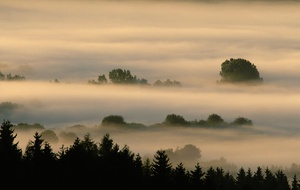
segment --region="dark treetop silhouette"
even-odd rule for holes
[[[0,178],[0,182],[1,186],[16,189],[91,189],[97,187],[101,189],[179,189],[195,190],[197,189],[212,190],[263,190],[267,189],[278,190],[299,190],[299,182],[295,174],[290,187],[287,177],[282,170],[273,172],[267,168],[264,172],[260,166],[253,173],[250,169],[246,172],[242,167],[235,176],[219,167],[215,168],[211,167],[204,172],[199,164],[196,164],[194,169],[187,170],[182,163],[173,166],[165,150],[157,150],[152,161],[148,158],[143,162],[140,155],[132,152],[127,145],[120,148],[119,145],[113,142],[108,133],[104,135],[100,143],[94,142],[90,134],[86,134],[83,139],[76,138],[73,144],[69,147],[62,146],[58,153],[54,153],[49,143],[44,141],[38,131],[33,135],[34,140],[29,141],[24,154],[23,154],[14,141],[16,137],[10,121],[4,120],[0,129],[0,163],[1,167]]]

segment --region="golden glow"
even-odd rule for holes
[[[151,153],[160,148],[174,148],[189,143],[194,144],[201,149],[204,160],[217,159],[222,156],[236,164],[272,164],[289,165],[300,158],[297,150],[299,146],[300,80],[299,60],[300,28],[300,3],[197,3],[137,1],[67,1],[45,0],[41,1],[1,0],[0,5],[0,50],[1,54],[0,71],[5,74],[9,73],[24,75],[28,81],[19,83],[11,82],[0,82],[0,103],[10,101],[25,106],[13,113],[13,123],[21,122],[40,123],[46,127],[58,130],[76,124],[83,124],[91,128],[101,123],[102,118],[111,114],[123,115],[127,122],[136,122],[148,125],[161,122],[171,113],[182,115],[186,120],[205,119],[212,113],[220,114],[224,120],[230,122],[240,115],[249,118],[255,123],[253,130],[229,131],[213,131],[201,129],[176,130],[153,133],[141,133],[130,136],[119,134],[111,135],[116,143],[127,144],[134,152]],[[218,85],[220,66],[226,59],[239,57],[247,59],[256,65],[264,81],[262,86],[244,86]],[[88,79],[95,79],[101,74],[108,76],[108,72],[116,68],[128,69],[139,78],[145,78],[150,83],[168,79],[181,81],[183,88],[176,89],[159,89],[151,87],[97,86],[86,85]],[[24,147],[33,134],[25,137],[19,134],[20,144]],[[95,140],[99,140],[103,135],[103,131],[93,133]],[[60,84],[49,83],[56,78],[60,80]]]

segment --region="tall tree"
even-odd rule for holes
[[[25,153],[24,155],[24,159],[33,163],[34,164],[40,164],[40,162],[42,162],[43,151],[42,146],[43,148],[44,139],[42,139],[40,134],[37,132],[35,132],[34,137],[35,140],[30,140],[26,147]]]
[[[297,178],[296,173],[293,177],[292,183],[291,186],[291,190],[299,190],[300,189],[299,180]]]
[[[262,169],[261,167],[257,167],[257,169],[255,173],[254,171],[253,180],[253,185],[254,189],[259,190],[263,190],[265,189],[264,184],[264,178],[263,174]]]
[[[277,183],[276,190],[290,190],[290,187],[289,182],[286,175],[284,174],[282,170],[278,170],[275,174]]]
[[[243,167],[241,167],[237,174],[236,180],[237,188],[239,190],[248,190],[251,189],[247,186],[250,184],[247,183],[246,176],[246,172]]]
[[[185,189],[189,188],[189,174],[185,167],[184,166],[182,162],[176,166],[176,167],[173,172],[173,188],[176,189]]]
[[[0,134],[0,164],[11,167],[12,166],[21,160],[22,152],[22,151],[18,146],[18,142],[14,143],[16,136],[17,138],[17,134],[14,134],[14,129],[12,128],[13,126],[9,120],[4,120],[2,124],[1,123]]]
[[[265,173],[264,186],[266,190],[274,190],[276,187],[276,178],[270,169],[268,167],[265,169]]]
[[[14,134],[14,129],[12,128],[13,126],[9,120],[4,120],[2,124],[1,123],[0,134],[0,184],[5,186],[7,184],[11,185],[14,179],[15,181],[19,180],[17,176],[19,172],[18,172],[21,162],[22,155],[22,151],[18,146],[18,142],[14,143],[16,136],[17,138],[17,134]]]
[[[198,162],[195,166],[195,169],[190,171],[190,176],[191,188],[194,190],[198,189],[202,189],[204,185],[204,180],[203,178],[205,174],[205,172],[203,172],[201,167],[199,163]]]
[[[165,150],[158,150],[154,156],[153,162],[152,165],[152,174],[156,187],[163,188],[168,188],[168,187],[170,184],[170,179],[172,167],[172,165],[169,161],[168,155],[167,155]]]

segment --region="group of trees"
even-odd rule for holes
[[[214,190],[264,190],[268,189],[277,190],[299,190],[299,183],[296,174],[290,183],[285,174],[280,170],[274,172],[268,169],[262,172],[262,168],[258,167],[256,171],[246,170],[242,168],[234,175],[220,167],[215,168],[211,167],[205,172],[198,162],[193,169],[189,170],[181,163],[176,165],[172,165],[166,150],[157,150],[152,159],[148,158],[143,160],[139,154],[133,153],[127,145],[121,147],[113,141],[109,134],[105,134],[99,143],[93,141],[92,137],[87,133],[83,139],[76,138],[73,144],[68,147],[62,146],[57,153],[53,152],[50,143],[46,142],[37,131],[33,136],[33,140],[29,141],[24,153],[18,147],[18,142],[14,142],[17,134],[15,134],[10,121],[4,120],[0,129],[0,184],[4,187],[30,189],[91,189],[97,187],[104,189],[181,189],[193,190],[195,189]]]
[[[206,120],[201,119],[199,120],[187,121],[183,116],[175,114],[168,114],[163,122],[149,126],[149,128],[157,126],[173,126],[194,127],[220,127],[239,126],[245,126],[245,125],[249,126],[253,125],[253,123],[250,119],[243,117],[240,116],[234,119],[234,121],[230,122],[225,122],[223,118],[220,115],[213,113],[208,116]],[[111,115],[104,117],[102,120],[101,126],[112,126],[110,125],[117,126],[137,126],[137,123],[128,123],[125,121],[123,116],[119,115]],[[141,124],[138,126],[145,127],[147,127],[145,125]]]
[[[233,59],[235,58],[230,58],[229,60],[225,60],[221,65],[221,70],[219,74],[221,78],[220,82],[225,83],[249,83],[249,82],[253,83],[262,82],[263,79],[260,76],[260,74],[255,65],[249,61],[245,59],[239,58]],[[137,76],[131,74],[130,70],[128,70],[117,68],[119,69],[114,69],[109,72],[109,77],[110,81],[114,84],[133,84],[150,85],[147,80],[143,78],[141,79],[137,78]],[[165,81],[158,80],[153,83],[153,86],[173,86],[178,87],[182,86],[180,82],[175,80],[173,81],[169,79]],[[88,83],[95,84],[107,84],[108,82],[107,78],[106,78],[105,74],[101,74],[103,75],[99,75],[97,81],[93,79],[88,81]]]
[[[221,65],[221,70],[219,74],[221,77],[220,83],[221,82],[231,83],[260,82],[263,80],[260,76],[259,72],[254,64],[247,60],[242,58],[230,58],[229,60],[225,60]],[[116,84],[131,84],[150,85],[147,80],[143,78],[139,79],[136,75],[132,75],[130,70],[122,69],[118,68],[110,71],[109,74],[109,79],[111,83]],[[10,73],[6,75],[0,71],[0,81],[18,81],[25,80],[24,76],[17,75],[13,75]],[[158,80],[153,83],[153,86],[173,86],[178,87],[182,86],[180,82],[175,80],[173,81],[169,79],[165,81]],[[88,80],[88,83],[93,84],[107,84],[108,80],[105,74],[101,74],[103,75],[99,75],[97,80],[91,79],[93,80]],[[59,83],[58,79],[55,79],[54,83]]]
[[[202,120],[187,121],[183,116],[174,114],[170,114],[166,116],[165,120],[162,124],[166,125],[177,126],[175,125],[181,126],[208,127],[217,127],[234,126],[249,125],[253,125],[253,123],[250,119],[243,117],[240,116],[234,119],[234,121],[229,123],[224,121],[224,120],[220,115],[213,113],[209,115],[206,120],[200,119]]]
[[[6,75],[4,74],[0,71],[0,81],[20,81],[25,80],[25,77],[23,76],[17,75],[13,75],[10,73]]]
[[[123,69],[117,68],[118,69],[114,69],[109,72],[109,79],[111,83],[116,84],[128,84],[132,85],[133,84],[146,85],[150,85],[146,79],[142,78],[141,79],[136,76],[137,75],[132,75],[130,70]],[[171,81],[170,79],[165,80],[167,81],[162,81],[158,80],[152,85],[155,86],[181,86],[181,82],[174,80],[175,81]],[[108,84],[109,82],[105,74],[101,74],[103,75],[99,75],[97,81],[93,79],[88,81],[89,84]]]

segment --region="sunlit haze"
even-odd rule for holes
[[[22,106],[8,113],[0,112],[0,119],[9,119],[13,123],[39,123],[47,128],[59,131],[69,126],[80,124],[92,129],[100,125],[103,118],[109,115],[122,115],[127,123],[143,123],[148,126],[163,122],[168,114],[179,114],[189,121],[205,119],[212,113],[219,114],[225,121],[230,122],[240,116],[251,119],[254,125],[249,129],[228,129],[218,130],[187,128],[165,129],[161,131],[143,132],[112,133],[113,140],[120,145],[127,144],[135,153],[152,154],[159,149],[182,147],[186,144],[193,144],[201,150],[202,160],[218,159],[222,157],[239,166],[272,165],[290,166],[294,162],[299,164],[300,134],[300,62],[300,4],[296,1],[289,2],[271,1],[243,1],[213,2],[191,1],[187,2],[175,1],[82,1],[69,0],[15,1],[1,0],[0,5],[0,70],[4,75],[9,73],[25,76],[27,80],[20,82],[0,82],[0,102],[11,102]],[[229,85],[219,84],[221,63],[230,58],[244,58],[255,64],[263,80],[262,85]],[[147,86],[92,85],[87,82],[103,74],[107,76],[110,71],[117,68],[127,69],[139,78],[145,78],[152,85],[157,80],[179,80],[183,87],[173,88],[158,88],[151,85]],[[18,134],[21,146],[25,147],[27,141],[33,139],[33,134]],[[99,141],[105,131],[91,133],[95,141]],[[53,83],[56,78],[60,83]]]

